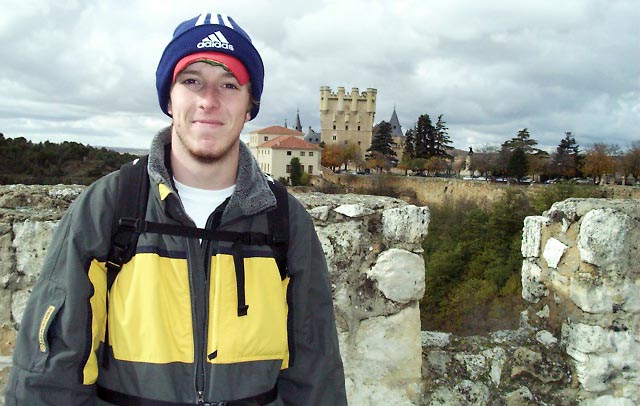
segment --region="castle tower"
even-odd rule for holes
[[[399,136],[400,137],[404,136],[396,111],[395,106],[390,120],[390,124],[392,128],[392,130],[391,135],[395,137],[395,136]]]
[[[350,93],[346,93],[344,87],[339,87],[334,94],[329,86],[321,86],[320,93],[321,139],[325,144],[339,143],[343,145],[350,144],[356,145],[363,158],[367,150],[371,146],[373,125],[375,117],[377,89],[369,88],[364,92],[360,93],[358,88],[353,87]]]

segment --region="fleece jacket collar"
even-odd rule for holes
[[[235,190],[225,210],[225,217],[237,213],[246,216],[250,216],[264,211],[275,206],[276,200],[269,187],[267,178],[261,171],[257,163],[245,143],[241,141],[240,145],[238,171]],[[159,184],[165,184],[171,191],[177,195],[169,170],[170,162],[165,162],[165,146],[171,144],[171,127],[165,127],[154,138],[151,145],[148,164],[149,175],[152,183]]]

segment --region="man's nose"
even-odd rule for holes
[[[214,86],[208,86],[201,92],[200,97],[200,107],[206,110],[215,108],[219,107],[220,103],[220,98],[219,89]]]

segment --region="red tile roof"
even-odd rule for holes
[[[272,126],[251,132],[251,134],[257,134],[278,135],[287,135],[304,136],[304,133],[295,130],[280,126]]]
[[[259,145],[258,144],[258,148],[286,149],[293,149],[316,150],[320,150],[323,149],[319,146],[305,141],[301,138],[296,136],[288,135],[282,135],[272,140]]]

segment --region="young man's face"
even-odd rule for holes
[[[188,66],[178,74],[170,94],[169,110],[173,118],[173,147],[185,151],[192,157],[202,162],[216,162],[238,151],[239,139],[244,123],[250,119],[250,93],[249,84],[241,86],[233,75],[220,66],[215,66],[205,62],[197,62]]]

